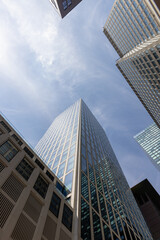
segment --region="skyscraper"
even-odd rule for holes
[[[103,129],[86,105],[82,100],[79,100],[57,117],[36,146],[36,150],[48,166],[66,186],[71,192],[68,196],[73,210],[73,232],[74,240],[82,238],[83,240],[96,239],[94,240],[108,239],[106,240],[125,239],[129,240],[132,239],[152,239],[147,227],[139,210],[136,204],[132,194],[111,146]]]
[[[159,195],[147,179],[146,179],[139,183],[135,186],[131,188],[133,194],[141,211],[146,222],[152,235],[154,240],[159,240],[160,238],[160,197]]]
[[[50,1],[52,5],[58,13],[62,18],[66,16],[71,10],[79,4],[82,0],[50,0]]]
[[[154,165],[160,172],[160,130],[157,126],[156,124],[152,124],[152,125],[148,127],[144,130],[142,131],[134,137],[139,144],[147,154]]]
[[[159,1],[149,0],[116,0],[113,6],[110,14],[105,24],[104,29],[104,33],[107,37],[121,58],[116,62],[116,65],[141,102],[144,106],[157,125],[160,127],[160,66],[160,20]]]

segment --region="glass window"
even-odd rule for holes
[[[5,124],[6,123],[2,121],[0,122],[3,127],[9,132],[11,132],[11,129]]]
[[[36,158],[35,162],[43,171],[44,169],[44,165],[37,159]]]
[[[82,172],[81,174],[81,193],[85,199],[89,201],[89,197],[88,186],[88,179]]]
[[[63,214],[62,219],[62,223],[66,226],[69,231],[72,231],[72,225],[73,213],[69,207],[65,204],[64,205]]]
[[[90,213],[89,206],[83,198],[81,198],[81,236],[83,240],[87,240],[91,239],[90,222]]]
[[[64,151],[66,152],[63,152],[62,156],[61,161],[62,162],[66,160],[68,151]]]
[[[60,157],[60,155],[56,157],[55,160],[54,165],[53,163],[53,168],[57,167]]]
[[[65,172],[69,172],[72,168],[73,170],[74,164],[74,156],[72,157],[68,160],[67,171]]]
[[[24,158],[19,164],[16,168],[16,169],[21,176],[26,180],[28,180],[32,173],[34,168],[27,159]]]
[[[26,147],[24,147],[24,151],[32,158],[34,157],[34,154]]]
[[[66,162],[63,162],[59,167],[58,174],[57,175],[59,178],[63,176],[64,172],[64,170]]]
[[[108,223],[108,219],[106,209],[104,200],[103,196],[99,193],[99,199],[101,211],[101,215],[106,222]]]
[[[65,182],[64,183],[68,190],[69,189],[71,192],[72,188],[72,182],[73,174],[73,170],[72,172],[65,176]]]
[[[41,175],[39,175],[35,183],[34,188],[42,197],[43,198],[45,198],[48,188],[49,184]]]
[[[24,143],[14,134],[12,136],[17,142],[20,146]]]
[[[111,235],[110,229],[107,225],[103,223],[103,228],[104,232],[105,240],[112,240]]]
[[[98,213],[99,211],[98,210],[98,206],[97,195],[95,186],[90,182],[90,186],[91,196],[91,200],[92,206]]]
[[[56,193],[53,192],[52,198],[50,204],[49,210],[58,218],[59,212],[61,201],[61,200]]]
[[[65,196],[65,197],[71,192],[64,186],[62,186],[57,180],[56,184],[56,188],[60,191],[59,192]]]
[[[17,153],[18,151],[16,147],[9,141],[6,142],[0,146],[0,153],[9,163]]]
[[[98,240],[102,240],[101,228],[99,216],[92,210],[93,222],[94,237],[94,239]]]

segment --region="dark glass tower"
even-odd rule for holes
[[[74,210],[73,219],[73,225],[74,239],[83,239],[87,240],[92,239],[99,240],[103,239],[112,240],[125,239],[129,240],[152,239],[148,229],[134,199],[130,189],[125,178],[111,146],[103,129],[86,105],[82,100],[79,100],[56,118],[37,145],[36,149],[40,154],[44,161],[69,189],[71,191],[70,196],[70,203]]]

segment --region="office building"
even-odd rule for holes
[[[74,8],[83,0],[50,0],[51,3],[54,8],[62,18],[63,18]]]
[[[145,239],[152,239],[150,234],[129,187],[110,144],[104,131],[94,116],[83,101],[79,100],[57,117],[36,146],[36,150],[45,163],[69,190],[71,192],[68,199],[73,209],[73,232],[74,240],[82,238],[84,240],[99,240],[132,239],[136,240]]]
[[[153,187],[147,179],[144,180],[132,188],[131,189],[133,194],[140,209],[147,224],[152,235],[154,240],[160,240],[160,197]]]
[[[154,165],[160,172],[160,130],[157,126],[156,124],[153,124],[147,128],[146,129],[142,131],[134,137],[135,139],[138,143],[143,149],[147,154]]]
[[[130,86],[155,122],[159,128],[160,126],[160,113],[159,115],[160,107],[160,16],[159,1],[149,0],[116,0],[114,4],[110,14],[105,24],[104,29],[104,33],[107,37],[121,58],[117,60],[116,65]]]
[[[74,239],[72,227],[73,225],[73,209],[67,199],[70,193],[62,183],[50,170],[14,129],[0,114],[0,240],[69,240]]]

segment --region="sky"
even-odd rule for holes
[[[106,37],[103,33],[103,28],[113,4],[115,0],[84,0],[63,19],[61,19],[48,0],[18,0],[14,1],[8,0],[1,0],[0,7],[0,110],[13,125],[34,148],[56,116],[58,115],[80,98],[82,98],[100,123],[104,129],[108,137],[128,182],[131,187],[143,180],[146,177],[160,194],[159,184],[160,180],[160,175],[158,171],[152,164],[147,156],[132,137],[153,123],[153,121],[115,65],[115,61],[119,58],[117,54]]]

